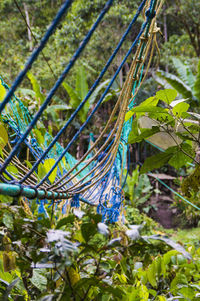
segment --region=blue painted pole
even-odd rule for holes
[[[0,183],[0,194],[9,196],[14,197],[18,197],[22,196],[26,197],[30,199],[34,199],[36,198],[40,199],[59,200],[70,199],[72,196],[64,192],[63,193],[59,193],[51,191],[46,191],[42,189],[38,189],[20,185],[21,184],[12,184]],[[91,203],[83,198],[79,197],[80,201],[93,206],[97,206],[96,205]]]

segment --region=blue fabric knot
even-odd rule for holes
[[[110,208],[109,207],[108,217],[110,222],[113,223],[117,222],[120,214],[120,210],[121,202],[119,202],[115,204]]]
[[[45,201],[47,200],[41,200],[39,201],[38,199],[37,203],[39,203],[38,212],[38,214],[41,214],[44,215],[47,219],[48,215],[46,211],[45,206],[44,206],[46,202]],[[41,220],[41,217],[37,218],[40,220]]]
[[[36,146],[37,144],[36,143],[36,139],[34,138],[31,139],[31,144],[32,146]]]
[[[75,194],[72,199],[71,203],[71,207],[79,208],[80,206],[79,198],[79,194]]]
[[[106,220],[107,210],[107,206],[106,201],[104,204],[106,205],[102,205],[100,202],[99,205],[97,207],[97,213],[102,215],[102,222],[105,222]]]
[[[116,202],[112,207],[108,208],[106,203],[105,202],[105,206],[101,204],[100,203],[97,207],[97,213],[102,215],[102,222],[110,221],[108,222],[113,223],[117,222],[120,214],[120,210],[121,202]]]
[[[68,206],[68,200],[66,200],[64,205],[62,207],[62,214],[66,214],[67,204]]]
[[[18,141],[20,137],[16,132],[16,135],[14,139],[10,141],[12,145],[13,144],[16,144]]]

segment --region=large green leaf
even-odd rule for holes
[[[87,79],[84,67],[82,66],[80,66],[77,72],[76,79],[76,92],[80,99],[81,102],[84,99],[88,92],[88,88]],[[87,114],[89,110],[90,104],[90,103],[88,100],[84,105],[82,110],[80,111],[79,116],[80,120],[83,122],[86,120]]]
[[[16,166],[12,164],[9,164],[8,168],[7,166],[7,170],[10,174],[15,176],[15,175],[19,173],[19,172]]]
[[[170,290],[173,292],[177,290],[177,288],[182,288],[180,287],[188,286],[188,281],[186,275],[183,273],[179,273],[181,272],[177,273],[173,280],[172,281],[170,286]],[[183,300],[193,300],[191,299],[187,299],[189,298],[185,299]]]
[[[159,71],[158,73],[157,71],[157,76],[164,79],[179,93],[185,98],[187,98],[191,101],[195,101],[195,97],[193,96],[192,89],[185,83],[179,78],[178,77],[174,75],[163,71]]]
[[[92,105],[95,101],[98,95],[102,89],[106,88],[110,81],[109,79],[107,80],[106,80],[100,84],[99,84],[90,97],[89,100],[90,105]]]
[[[51,158],[47,159],[43,162],[45,163],[43,164],[46,171],[46,173],[48,173],[52,167],[53,167],[55,163],[55,159]],[[48,177],[51,183],[53,183],[55,180],[57,173],[57,166],[52,172],[49,177]]]
[[[139,106],[139,108],[146,107],[152,107],[157,106],[157,104],[159,100],[157,97],[153,96],[151,97],[150,97],[144,101],[138,106],[137,105],[137,109]],[[128,121],[135,113],[134,108],[132,109],[126,113],[125,117],[125,121]]]
[[[175,168],[178,169],[182,167],[188,163],[193,161],[192,160],[188,155],[193,156],[194,156],[194,153],[191,146],[188,144],[182,144],[181,146],[182,150],[178,147],[174,148],[174,152],[172,157],[170,159],[168,163]]]
[[[169,105],[172,101],[174,101],[177,96],[177,91],[173,89],[165,89],[163,90],[159,90],[156,94],[157,98],[163,101]]]
[[[169,161],[173,154],[169,152],[162,152],[164,153],[159,153],[150,157],[147,158],[142,166],[141,170],[140,171],[141,173],[145,173],[150,171],[154,169],[160,168],[161,167]]]
[[[148,106],[157,106],[159,99],[158,97],[154,96],[148,98],[140,104],[140,107],[145,106],[145,107]]]
[[[36,98],[39,105],[40,103],[40,105],[44,102],[45,98],[45,95],[41,92],[41,88],[35,76],[29,71],[27,74],[27,76],[29,79],[32,85],[33,89],[35,93]]]
[[[86,243],[87,242],[88,242],[90,238],[94,236],[95,234],[96,232],[97,234],[97,226],[95,224],[91,223],[86,223],[82,224],[81,228],[81,232],[83,237]]]
[[[44,163],[40,163],[38,167],[38,175],[41,180],[50,170],[54,165],[55,163],[55,159],[51,158],[49,158],[45,160]],[[48,178],[49,178],[50,182],[53,183],[56,177],[57,173],[57,166],[53,171]]]
[[[160,130],[159,127],[155,127],[155,126],[150,129],[146,128],[143,129],[142,127],[141,132],[139,135],[138,132],[134,129],[132,130],[129,135],[128,139],[128,143],[132,144],[133,143],[140,142],[144,139],[146,139],[155,134],[156,132],[157,134]]]
[[[141,169],[140,173],[145,173],[154,169],[160,168],[161,167],[168,162],[171,165],[177,169],[178,169],[183,166],[188,162],[190,162],[193,160],[186,154],[188,154],[193,157],[194,153],[192,149],[192,147],[188,144],[186,143],[181,145],[181,149],[179,146],[175,146],[168,148],[165,152],[159,153],[150,157],[146,159]]]
[[[152,286],[152,287],[156,288],[157,286],[156,275],[156,271],[155,262],[151,262],[153,263],[148,267],[147,272],[147,276],[148,280]]]
[[[70,97],[70,104],[72,107],[72,108],[76,109],[83,99],[84,99],[88,92],[88,87],[87,80],[84,68],[82,65],[78,70],[77,72],[76,79],[76,89],[72,88],[71,86],[66,83],[63,83],[63,86],[69,95]],[[84,105],[82,109],[80,110],[79,115],[80,120],[83,122],[86,120],[87,115],[90,105],[90,101],[88,100]],[[99,91],[96,92],[99,93]],[[93,98],[92,101],[94,100]]]
[[[175,116],[180,117],[183,115],[181,114],[187,112],[188,108],[189,110],[190,105],[185,102],[181,102],[177,104],[173,107],[172,111]]]
[[[198,70],[195,83],[194,84],[194,94],[196,98],[200,101],[200,59],[198,65]]]
[[[56,226],[56,229],[58,229],[62,227],[62,226],[66,226],[67,224],[71,224],[73,223],[75,218],[74,215],[70,214],[72,215],[70,215],[59,220]]]
[[[150,106],[139,106],[135,107],[128,112],[127,112],[125,117],[125,121],[128,121],[134,114],[135,113],[154,113],[159,114],[161,113],[168,114],[167,109],[162,108],[160,107],[152,106],[148,105]]]
[[[156,240],[160,240],[164,242],[168,245],[172,247],[175,250],[179,252],[184,255],[185,258],[190,259],[191,259],[191,255],[185,250],[183,246],[182,246],[178,243],[175,242],[169,238],[165,236],[161,235],[152,235],[150,236],[141,236],[144,238]]]
[[[42,134],[40,130],[36,129],[33,130],[35,136],[36,136],[37,141],[41,146],[43,144],[45,140],[43,135]]]
[[[6,95],[6,91],[5,87],[1,84],[0,85],[0,102],[3,101],[3,100]]]
[[[77,108],[78,104],[79,106],[80,100],[78,93],[75,90],[75,89],[70,86],[70,85],[65,82],[62,83],[64,84],[62,84],[65,89],[67,92],[70,98],[70,104],[74,109]]]
[[[139,106],[134,108],[130,111],[137,113],[137,112],[141,113],[139,112],[146,113],[167,113],[168,111],[169,110],[160,107],[152,106]]]
[[[191,90],[193,88],[195,80],[195,78],[193,74],[188,65],[185,65],[179,58],[173,57],[172,56],[172,60],[174,65],[181,80],[189,86],[190,86]]]
[[[76,92],[80,99],[83,100],[87,94],[88,92],[88,88],[87,79],[84,67],[82,66],[80,66],[77,72],[76,79]]]
[[[43,163],[40,163],[38,167],[38,175],[39,179],[41,179],[46,175],[46,171],[44,166]]]
[[[41,291],[44,291],[46,288],[47,282],[47,278],[45,276],[45,272],[40,269],[33,269],[33,274],[31,280],[30,278],[31,283]]]
[[[0,125],[0,147],[4,147],[8,142],[8,136],[7,132],[5,128],[1,123]]]

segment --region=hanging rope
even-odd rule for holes
[[[19,140],[5,161],[3,165],[0,169],[0,173],[4,171],[9,163],[11,162],[12,158],[17,152],[19,150],[20,146],[27,137],[30,132],[39,119],[54,95],[57,90],[64,80],[66,76],[82,52],[89,41],[93,33],[104,16],[112,4],[113,0],[109,0],[100,14],[97,20],[93,25],[91,29],[86,36],[71,59],[69,63],[57,81],[54,86],[50,91],[46,99],[30,123],[28,128],[23,135]],[[15,90],[22,80],[30,68],[33,62],[37,57],[40,52],[43,48],[47,41],[50,36],[60,20],[66,9],[63,8],[56,18],[53,22],[49,29],[42,40],[40,46],[35,50],[30,58],[27,63],[23,71],[21,72],[6,96],[4,100],[0,105],[0,113],[9,100],[9,98],[14,94]],[[68,6],[65,3],[64,7]]]
[[[98,85],[109,67],[123,44],[125,40],[133,25],[136,21],[146,2],[146,0],[144,0],[139,7],[135,15],[121,39],[114,51],[112,55],[110,57],[105,66],[102,70],[99,76],[96,80],[86,96],[85,97],[71,116],[63,127],[57,134],[47,148],[40,158],[35,163],[30,171],[29,171],[21,182],[22,183],[34,172],[40,163],[46,156],[50,150],[55,144],[66,130],[71,123],[77,115],[84,105],[88,100]]]
[[[32,198],[70,201],[72,206],[79,206],[79,201],[98,206],[98,210],[102,213],[104,217],[114,221],[118,218],[120,209],[124,198],[122,188],[125,182],[123,182],[123,170],[127,161],[127,155],[128,149],[126,144],[127,138],[123,135],[127,134],[131,127],[131,123],[124,123],[125,115],[129,107],[134,101],[139,89],[147,74],[154,53],[156,32],[155,27],[155,16],[160,7],[155,0],[151,0],[147,1],[143,0],[132,20],[117,46],[88,93],[66,123],[54,138],[47,135],[51,140],[44,151],[37,146],[37,150],[33,152],[38,158],[32,168],[25,167],[19,160],[16,155],[19,153],[22,143],[29,144],[30,137],[34,138],[34,129],[38,120],[39,120],[47,106],[87,44],[98,25],[114,1],[109,0],[72,57],[62,74],[58,79],[50,91],[47,97],[38,111],[28,122],[28,126],[20,125],[21,132],[19,132],[14,146],[10,152],[3,150],[5,157],[5,161],[0,157],[0,169],[1,179],[4,183],[0,184],[0,193],[15,196],[21,195],[31,199]],[[39,164],[43,162],[47,158],[51,158],[54,146],[58,146],[58,140],[75,118],[83,106],[95,90],[118,52],[136,20],[140,14],[145,9],[144,21],[136,37],[99,100],[96,103],[86,120],[81,126],[74,136],[64,149],[60,148],[54,165],[42,179],[38,180],[36,175]],[[68,152],[71,146],[75,143],[96,113],[113,84],[122,68],[136,46],[137,48],[127,77],[119,97],[116,102],[105,126],[96,140],[91,145],[79,161],[75,160]],[[12,101],[12,96],[28,70],[42,50],[59,21],[61,17],[64,13],[62,8],[55,19],[42,40],[39,46],[30,57],[23,70],[18,76],[0,106],[0,111],[4,109],[9,100]],[[72,164],[60,174],[59,164],[67,155],[71,160]],[[10,164],[15,164],[19,171],[16,176],[10,175],[9,180],[5,176],[8,172]],[[49,178],[57,167],[57,173],[56,180],[51,185]],[[144,65],[148,58],[150,52],[150,60],[147,66],[145,75],[143,73]],[[17,114],[15,107],[15,103],[13,101],[12,110],[14,115]],[[64,5],[66,10],[70,5],[67,0]],[[8,124],[12,127],[12,117]],[[21,120],[18,116],[16,124]],[[104,135],[108,136],[104,142]],[[44,201],[40,206],[44,208]],[[6,116],[6,112],[2,113]]]

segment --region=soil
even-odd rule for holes
[[[178,226],[177,222],[178,222],[177,218],[178,212],[177,208],[172,207],[173,200],[170,197],[166,196],[159,196],[159,198],[152,197],[150,203],[150,204],[155,206],[157,209],[158,210],[151,209],[149,214],[151,218],[152,218],[159,223],[166,229],[175,228]]]

